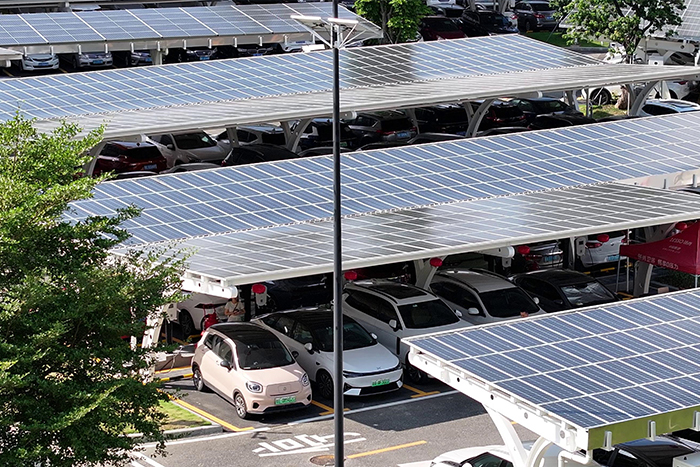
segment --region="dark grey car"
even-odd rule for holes
[[[541,29],[553,29],[557,27],[558,20],[555,15],[556,11],[547,1],[540,1],[535,0],[531,1],[523,1],[516,3],[513,11],[518,17],[518,28],[522,31],[535,31]]]

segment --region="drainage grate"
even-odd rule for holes
[[[334,466],[335,462],[334,461],[334,455],[321,455],[319,456],[311,457],[310,462],[313,464],[326,467],[330,467]]]

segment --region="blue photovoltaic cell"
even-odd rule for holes
[[[27,116],[41,119],[74,116],[103,112],[150,108],[182,104],[200,104],[220,101],[284,95],[299,92],[329,92],[332,88],[332,50],[303,54],[291,54],[179,64],[170,66],[112,70],[88,74],[69,74],[0,80],[0,118],[6,120],[13,117],[19,105]],[[606,66],[599,61],[519,35],[504,36],[374,47],[350,48],[341,51],[341,88],[378,85],[392,85],[417,81],[476,76],[504,73],[506,64],[522,72],[572,66]],[[186,12],[162,12],[179,8],[137,10],[147,25],[157,31],[166,28],[173,34],[203,35],[208,28],[192,20],[185,21]],[[496,44],[506,52],[503,56],[494,55],[493,48]],[[79,96],[86,104],[69,103],[74,96]],[[485,63],[486,56],[493,58]]]
[[[655,329],[665,330],[671,325],[683,328],[683,324],[700,320],[700,291],[692,291],[632,301],[595,309],[510,321],[502,324],[406,339],[407,343],[417,351],[430,353],[443,360],[443,365],[453,365],[495,387],[505,391],[585,429],[700,406],[700,335],[694,334],[695,342],[677,341],[670,332],[667,338],[656,338],[648,333]],[[449,339],[451,356],[467,340],[488,343],[497,329],[509,329],[509,334],[533,329],[535,325],[548,328],[550,323],[555,324],[560,337],[549,333],[546,344],[519,345],[517,350],[450,360],[439,355]],[[600,327],[619,320],[616,314],[621,309],[626,310],[626,316],[638,318],[624,329],[601,336],[588,337],[566,332],[566,326],[577,329],[586,319]],[[654,346],[637,344],[638,340],[629,338],[633,334],[654,340]],[[595,348],[595,354],[581,349],[590,345]],[[430,349],[422,344],[429,341]],[[530,353],[538,358],[529,358]]]
[[[69,220],[81,219],[94,210],[106,215],[100,200],[114,198],[126,198],[150,214],[160,210],[169,212],[181,204],[199,212],[212,208],[224,215],[234,206],[261,206],[247,212],[252,216],[232,218],[226,230],[242,230],[279,225],[279,210],[286,210],[288,222],[305,222],[329,218],[332,214],[331,156],[319,156],[314,158],[218,169],[204,174],[193,172],[136,180],[126,180],[101,184],[95,189],[93,198],[75,203],[81,210],[76,215],[66,214]],[[475,161],[487,163],[503,172],[503,178],[491,184],[502,187],[509,177],[522,179],[522,175],[511,175],[511,165],[497,162],[497,155],[492,148],[478,154],[476,139],[410,148],[411,160],[405,160],[406,150],[402,148],[344,154],[342,162],[343,184],[343,215],[354,215],[490,197],[480,187],[486,188],[487,184],[476,177]],[[687,113],[677,115],[597,124],[594,128],[614,129],[621,134],[630,131],[652,131],[660,126],[654,121],[662,119],[674,124],[664,133],[682,133],[698,147],[695,156],[678,155],[673,144],[659,146],[660,158],[682,161],[687,170],[695,170],[700,164],[700,113]],[[657,174],[646,158],[630,150],[625,163],[616,166],[620,175],[613,179],[596,173],[595,166],[581,157],[574,172],[549,173],[545,179],[532,174],[533,185],[523,188],[513,185],[499,194],[515,194],[544,190],[545,186],[561,188],[574,186],[572,174],[585,174],[591,183],[605,182],[632,177],[632,171],[647,176]],[[566,333],[571,339],[636,325],[638,319],[644,319],[644,324],[653,325],[661,322],[652,312],[641,317],[622,303],[610,311],[610,324],[595,324],[584,320],[578,327],[566,326],[560,330],[557,320],[550,323],[550,332]],[[404,187],[394,183],[407,173],[411,173],[413,178],[430,180],[431,189]],[[535,168],[539,163],[556,162],[569,156],[543,145],[541,160],[530,162]],[[510,151],[513,135],[491,137],[491,144]],[[368,178],[367,167],[382,168],[382,179]],[[544,131],[551,135],[567,135],[571,128]],[[523,225],[520,232],[538,233],[537,225]],[[146,193],[153,193],[163,197],[156,203],[148,203]],[[532,133],[517,135],[521,142],[532,136],[541,141],[542,137]],[[503,199],[490,199],[482,202],[498,208]],[[144,227],[155,228],[145,218],[136,220]],[[144,243],[147,239],[134,235],[131,244]],[[675,311],[671,316],[683,316]],[[594,147],[597,139],[589,141]]]

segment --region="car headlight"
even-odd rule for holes
[[[88,55],[86,54],[81,53],[80,55],[79,53],[79,58],[82,59],[89,59]]]
[[[254,393],[262,393],[263,389],[263,387],[260,383],[252,381],[247,381],[245,384],[247,389],[251,392]]]
[[[304,374],[301,378],[300,381],[303,387],[304,386],[308,386],[309,384],[309,379],[307,374],[305,372]]]

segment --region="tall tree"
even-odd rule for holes
[[[86,151],[99,142],[101,129],[77,140],[80,129],[67,123],[50,134],[39,134],[33,129],[32,122],[19,116],[0,125],[0,466],[86,466],[121,462],[135,446],[135,439],[123,435],[126,429],[134,429],[159,442],[160,452],[164,449],[159,402],[168,398],[152,383],[144,384],[139,373],[148,366],[146,349],[132,349],[123,336],[142,336],[147,315],[155,313],[179,285],[182,264],[168,255],[131,253],[116,258],[108,251],[129,237],[119,224],[139,214],[134,208],[125,209],[113,218],[97,217],[78,222],[66,222],[63,216],[72,201],[88,198],[98,180],[79,176],[88,158]]]
[[[666,37],[674,34],[673,30],[667,27],[680,25],[682,21],[680,15],[684,8],[685,0],[554,0],[552,2],[566,18],[566,22],[574,26],[567,30],[565,37],[572,40],[590,38],[603,38],[620,44],[626,54],[627,60],[631,61],[636,48],[639,43],[648,33],[656,31],[665,31]]]
[[[355,8],[357,13],[381,27],[383,34],[383,43],[399,43],[417,40],[421,19],[432,12],[422,0],[355,0]]]

